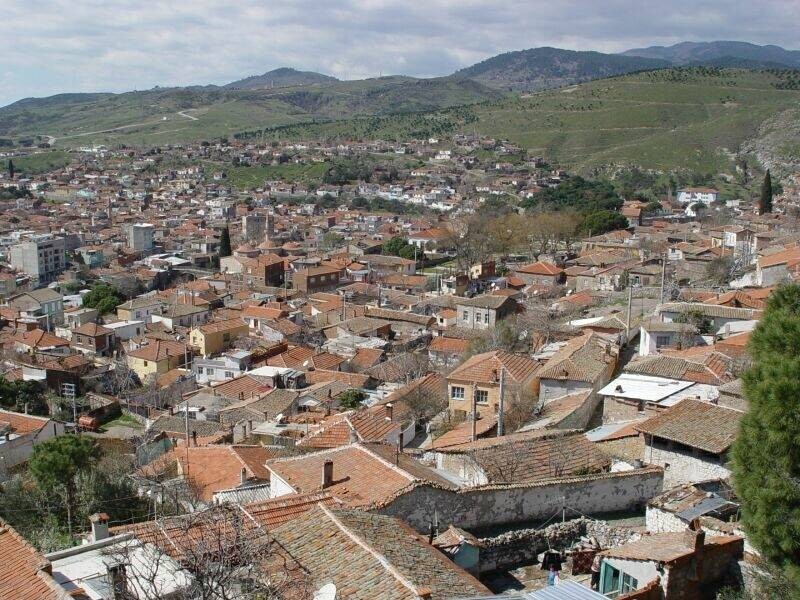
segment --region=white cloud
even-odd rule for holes
[[[678,0],[656,3],[627,0],[505,0],[147,0],[3,0],[3,35],[0,39],[0,106],[22,97],[81,91],[122,91],[164,85],[220,83],[283,66],[319,71],[345,78],[365,77],[399,72],[419,76],[443,75],[499,52],[546,45],[576,49],[592,49],[614,52],[641,45],[668,44],[686,40],[733,39],[800,47],[800,32],[790,24],[800,22],[800,3],[795,0],[767,0],[759,4],[718,0]]]

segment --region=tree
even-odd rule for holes
[[[101,283],[94,286],[83,298],[83,306],[89,308],[96,308],[101,315],[113,312],[118,305],[122,304],[125,300],[124,295],[114,287],[105,283]]]
[[[794,588],[794,596],[800,593],[800,475],[800,385],[800,284],[786,284],[776,289],[769,298],[762,318],[752,335],[749,346],[754,366],[743,376],[745,396],[749,403],[749,409],[741,418],[739,433],[732,447],[732,467],[734,488],[742,504],[742,521],[749,539],[765,559],[781,567]]]
[[[7,167],[8,169],[9,179],[13,180],[14,179],[15,171],[15,167],[12,160],[10,159],[9,159]]]
[[[231,242],[229,227],[226,225],[224,229],[222,230],[220,238],[220,243],[218,256],[221,258],[231,256],[232,253]]]
[[[383,246],[383,255],[399,256],[402,249],[408,245],[406,241],[403,237],[399,236],[394,236],[387,242]]]
[[[610,210],[599,210],[587,214],[582,221],[580,229],[585,232],[594,235],[600,235],[615,230],[628,228],[629,224],[627,218],[621,214]]]
[[[37,415],[48,415],[48,409],[44,395],[44,391],[41,385],[34,381],[9,381],[0,375],[0,405],[5,409],[20,412],[27,412]]]
[[[333,231],[327,231],[322,237],[320,245],[321,249],[326,250],[332,250],[340,246],[344,240],[343,236]]]
[[[67,523],[70,536],[72,536],[72,516],[74,512],[76,491],[76,478],[79,472],[88,468],[95,457],[95,448],[94,443],[90,438],[82,436],[65,435],[50,439],[35,446],[29,464],[30,471],[40,489],[63,494],[67,513]]]
[[[352,410],[353,409],[357,409],[361,407],[363,402],[366,398],[366,394],[360,390],[354,389],[348,389],[340,395],[338,399],[341,407]]]
[[[773,189],[770,170],[768,169],[763,180],[759,202],[759,214],[764,215],[762,214],[772,213]]]

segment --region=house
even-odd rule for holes
[[[177,480],[183,483],[197,500],[207,504],[219,502],[225,491],[238,490],[241,494],[239,500],[244,501],[253,499],[246,496],[247,492],[261,494],[254,499],[268,499],[268,491],[264,489],[269,480],[269,473],[264,465],[267,459],[277,456],[276,452],[262,446],[213,444],[204,446],[174,447],[151,462],[137,469],[133,476],[142,490],[157,492],[164,487],[170,487],[168,482]]]
[[[155,295],[150,296],[140,296],[125,302],[116,307],[117,316],[122,320],[129,321],[141,321],[145,323],[151,323],[153,315],[160,315],[162,311],[162,304]]]
[[[311,578],[313,588],[326,591],[327,597],[346,598],[350,600],[374,600],[380,598],[396,600],[444,600],[457,597],[464,598],[484,597],[490,594],[489,589],[433,547],[400,519],[361,511],[326,507],[321,504],[292,521],[274,528],[271,532],[278,544]],[[321,593],[314,597],[323,598]]]
[[[487,294],[465,299],[458,299],[454,305],[458,315],[457,325],[462,328],[469,329],[492,329],[502,320],[511,315],[516,313],[517,303],[512,297]]]
[[[34,329],[29,331],[17,330],[11,338],[12,346],[17,352],[32,354],[39,352],[45,351],[51,354],[67,355],[70,350],[70,342],[64,339],[40,329]]]
[[[519,278],[527,285],[532,285],[546,287],[550,287],[564,283],[566,279],[564,270],[553,264],[541,261],[518,267],[512,271],[512,275]]]
[[[137,600],[148,598],[179,598],[190,592],[193,579],[189,571],[183,569],[175,559],[160,551],[150,542],[140,540],[131,534],[109,535],[108,515],[96,512],[91,518],[91,534],[87,543],[50,553],[44,556],[49,572],[66,598],[87,598],[96,599],[131,598]],[[25,595],[19,598],[33,598],[33,596]]]
[[[678,202],[685,205],[691,205],[697,203],[701,203],[708,206],[718,199],[719,193],[717,189],[706,187],[687,187],[678,191],[677,198]]]
[[[761,256],[757,259],[756,266],[756,281],[758,285],[763,287],[772,286],[787,280],[792,274],[796,273],[800,262],[800,246],[795,245],[786,248],[782,250]]]
[[[163,323],[166,328],[170,331],[174,331],[176,327],[184,327],[188,328],[195,327],[209,320],[211,315],[211,310],[209,304],[195,304],[178,302],[167,306],[161,314],[151,314],[151,320],[155,323]]]
[[[643,321],[640,325],[639,356],[647,356],[657,353],[660,349],[690,347],[698,340],[698,329],[694,324],[674,321],[665,322],[654,318]]]
[[[196,358],[192,363],[192,371],[197,382],[202,385],[212,382],[218,382],[232,379],[248,369],[252,362],[252,352],[243,350],[237,350],[228,352],[217,358]]]
[[[731,474],[728,464],[728,452],[737,434],[743,412],[692,399],[685,399],[673,407],[635,426],[645,436],[645,462],[665,468],[665,487],[715,478],[727,478]]]
[[[668,302],[657,306],[655,312],[656,318],[664,322],[698,322],[704,324],[710,332],[717,332],[729,323],[737,323],[743,321],[752,321],[760,318],[762,311],[748,308],[709,304],[698,302]]]
[[[384,405],[376,414],[366,410],[355,411],[351,410],[325,418],[319,425],[310,430],[298,443],[298,447],[316,449],[333,448],[350,444],[354,441],[369,443],[383,443],[395,446],[401,443],[405,445],[412,441],[413,436],[403,436],[402,423],[392,420],[393,405]]]
[[[431,339],[427,349],[429,359],[433,365],[447,369],[454,367],[460,361],[467,351],[469,346],[469,340],[466,339],[438,336]]]
[[[615,341],[606,335],[593,332],[588,332],[569,341],[549,358],[538,373],[540,401],[545,405],[550,401],[560,397],[588,390],[595,392],[609,381],[616,368],[619,357],[619,347]]]
[[[462,482],[466,486],[505,484],[529,484],[548,479],[568,476],[579,473],[586,474],[608,471],[612,461],[580,433],[567,430],[539,430],[515,433],[500,437],[490,437],[445,447],[437,446],[434,452],[437,469]]]
[[[297,390],[279,389],[271,390],[246,397],[243,390],[241,394],[242,398],[219,411],[220,420],[223,424],[232,425],[243,422],[254,422],[259,423],[276,420],[281,417],[289,417],[297,412],[298,404],[298,394]],[[215,391],[219,390],[221,386],[216,386]]]
[[[452,238],[452,234],[447,229],[434,227],[408,236],[408,243],[415,246],[425,252],[445,252],[451,249],[452,244],[448,242]]]
[[[127,362],[129,366],[139,377],[143,381],[152,377],[156,377],[178,367],[187,366],[191,355],[187,346],[181,342],[157,339],[151,340],[147,344],[127,353]]]
[[[23,414],[0,409],[0,457],[0,481],[5,481],[14,470],[21,465],[25,464],[31,455],[36,444],[65,433],[65,427],[63,423],[45,417]]]
[[[292,274],[292,285],[294,289],[306,294],[318,291],[328,290],[337,288],[340,284],[344,276],[344,269],[333,266],[318,266],[298,270]]]
[[[537,374],[539,363],[527,357],[510,353],[500,350],[496,350],[472,356],[447,376],[449,409],[452,414],[463,417],[472,413],[474,405],[477,416],[491,417],[498,413],[500,400],[500,378],[502,373],[504,379],[505,393],[534,394],[538,392],[538,381]]]
[[[627,372],[620,375],[597,392],[603,400],[603,424],[620,423],[656,416],[687,398],[700,398],[708,402],[717,397],[716,386],[675,378]]]
[[[233,341],[239,337],[248,335],[249,331],[248,326],[239,318],[232,318],[203,324],[191,330],[189,337],[189,343],[204,357],[215,355],[229,348]]]
[[[19,311],[21,317],[35,320],[39,327],[47,331],[52,331],[56,325],[61,325],[64,321],[64,303],[62,294],[49,288],[43,288],[20,293],[10,297],[7,302],[8,306]]]
[[[315,490],[323,489],[343,502],[345,506],[357,508],[385,503],[417,484],[432,483],[454,490],[453,484],[433,470],[418,463],[404,453],[398,453],[395,447],[376,444],[352,443],[344,446],[340,446],[294,457],[271,459],[265,464],[270,471],[270,493],[273,498]]]
[[[60,586],[53,577],[52,564],[41,555],[29,542],[4,520],[0,519],[0,596],[9,599],[44,600],[71,600],[75,598]]]
[[[599,592],[609,597],[630,597],[666,600],[690,600],[716,597],[716,592],[728,582],[730,571],[743,556],[743,541],[742,537],[727,535],[709,536],[694,522],[691,528],[683,531],[645,535],[641,539],[600,552],[602,560],[600,573]]]
[[[114,331],[93,323],[87,323],[75,328],[72,332],[72,346],[80,352],[102,356],[108,356],[113,352],[115,339]]]

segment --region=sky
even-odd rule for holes
[[[611,52],[652,45],[668,45],[682,41],[740,40],[800,50],[800,0],[661,0],[656,2],[637,0],[120,0],[3,0],[0,11],[3,33],[0,40],[0,107],[25,97],[39,97],[68,92],[118,92],[162,86],[220,84],[285,66],[320,72],[345,79],[401,74],[422,77],[444,75],[501,52],[543,46]]]

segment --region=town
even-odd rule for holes
[[[89,146],[69,151],[63,165],[38,171],[25,167],[49,148],[10,151],[0,181],[0,517],[0,577],[12,598],[568,598],[685,599],[738,589],[759,576],[761,549],[741,524],[742,502],[731,483],[731,451],[749,407],[742,376],[754,363],[749,341],[775,296],[789,294],[800,263],[800,180],[766,181],[762,198],[731,197],[706,182],[649,179],[647,195],[576,175],[505,140],[460,134],[405,142],[229,139],[142,149]]]

